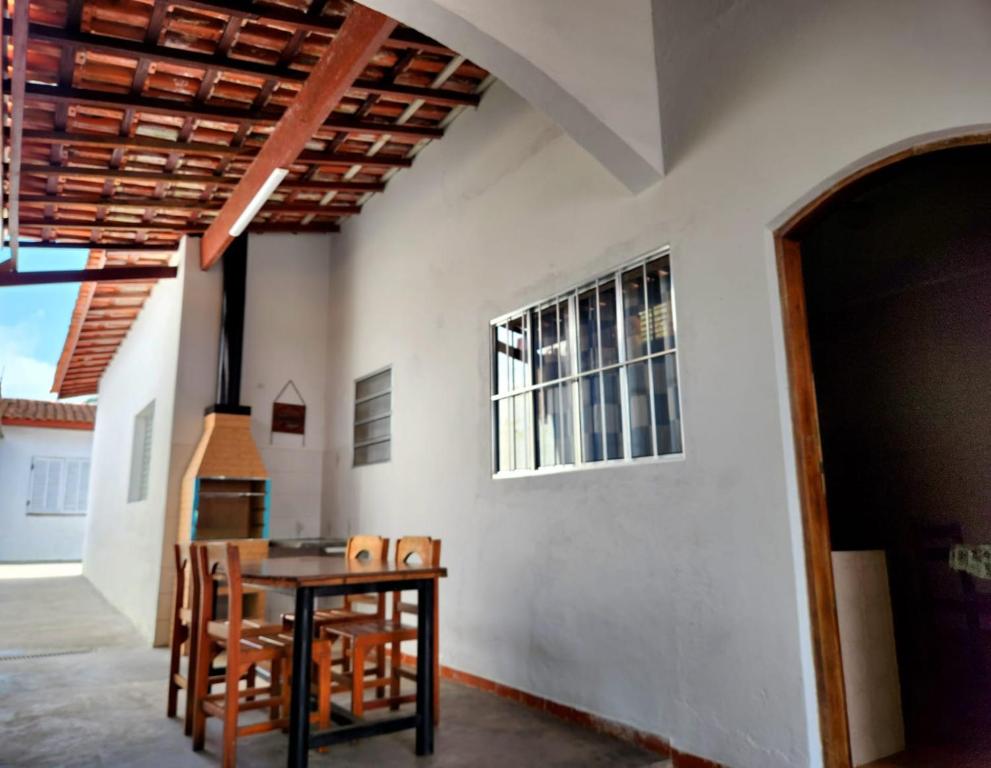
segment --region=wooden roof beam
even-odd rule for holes
[[[0,287],[46,284],[84,282],[110,282],[130,280],[140,280],[144,281],[173,278],[177,275],[177,266],[121,266],[93,269],[46,271],[9,273],[0,273]],[[115,321],[101,321],[99,326],[109,326]]]
[[[397,26],[397,21],[356,3],[333,42],[322,55],[293,101],[203,237],[201,248],[201,267],[206,270],[219,259],[233,239],[231,228],[253,203],[275,172],[290,167],[303,150],[310,138],[328,117],[377,51]]]
[[[288,26],[301,30],[334,36],[343,29],[341,18],[315,15],[271,5],[261,6],[255,4],[245,3],[241,0],[167,0],[168,4],[211,12],[227,14],[244,19],[273,24],[281,27]],[[430,53],[444,55],[453,55],[453,50],[408,27],[396,27],[383,42],[381,46],[397,49],[415,48]],[[159,4],[165,0],[156,0]]]
[[[185,102],[147,97],[136,99],[131,95],[88,89],[31,83],[26,91],[33,101],[42,98],[52,101],[82,103],[87,101],[98,102],[104,106],[117,107],[132,105],[136,102],[137,108],[149,112],[165,110],[167,104],[178,108],[185,104],[195,106],[206,119],[248,120],[261,124],[272,124],[278,120],[280,112],[273,108],[260,112],[250,111],[250,105],[246,105],[244,111],[236,108],[198,105],[194,102]],[[446,107],[477,106],[480,102],[480,95],[472,93],[356,79],[349,91],[378,94],[397,101],[410,102],[418,101]],[[153,60],[154,56],[149,55],[143,60]],[[273,80],[278,75],[269,75]]]
[[[63,242],[35,241],[22,241],[18,242],[20,248],[68,249],[76,250],[87,249],[94,249],[117,252],[147,252],[174,253],[178,248],[178,244],[172,245],[137,244],[124,244],[106,243],[95,241]],[[5,242],[5,246],[9,247],[11,243]]]
[[[236,186],[241,176],[218,176],[177,172],[169,174],[156,171],[136,171],[96,168],[82,168],[51,165],[23,164],[21,174],[31,174],[49,177],[69,177],[107,179],[126,181],[150,181],[172,183],[210,184],[224,188]],[[334,191],[362,193],[375,193],[385,191],[385,183],[345,181],[318,181],[303,179],[285,181],[278,187],[282,190],[321,192]]]
[[[44,143],[59,143],[69,145],[115,148],[119,146],[161,152],[176,152],[214,156],[236,155],[246,157],[256,157],[261,150],[256,147],[237,149],[229,146],[190,142],[186,143],[143,137],[120,137],[109,135],[68,133],[59,131],[24,131],[24,140]],[[328,166],[337,165],[349,167],[356,164],[372,167],[395,168],[411,168],[412,159],[387,155],[368,156],[358,153],[325,152],[310,150],[299,153],[298,162]]]
[[[134,198],[58,195],[20,195],[21,204],[40,205],[59,205],[104,206],[108,208],[145,210],[152,209],[218,211],[222,208],[223,202],[203,202],[198,200],[177,198]],[[297,203],[287,204],[273,203],[262,208],[261,213],[280,214],[313,214],[333,216],[356,215],[361,213],[361,206],[340,204],[336,205],[320,206],[314,203]]]
[[[29,8],[29,0],[21,0],[14,5],[14,15],[11,33],[13,46],[12,80],[10,89],[12,110],[10,144],[10,162],[7,172],[10,198],[8,202],[9,221],[8,225],[11,244],[11,255],[8,265],[10,272],[7,276],[15,272],[19,255],[19,195],[22,152],[25,93],[27,76],[27,51]]]

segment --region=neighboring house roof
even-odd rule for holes
[[[96,414],[96,406],[92,405],[66,403],[25,399],[0,398],[0,425],[89,430],[93,430]]]

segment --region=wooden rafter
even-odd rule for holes
[[[12,272],[16,270],[19,253],[19,198],[24,115],[23,110],[16,108],[17,104],[23,104],[27,75],[27,40],[29,9],[29,0],[21,0],[15,4],[12,31],[13,53],[12,81],[10,90],[12,103],[15,107],[12,112],[10,144],[11,148],[8,178],[10,198],[8,203],[9,221],[7,226],[11,243],[11,256],[9,266]]]
[[[61,283],[111,282],[120,281],[145,281],[176,277],[178,267],[170,266],[122,266],[77,270],[39,271],[11,273],[0,273],[0,287]],[[130,325],[130,321],[108,321],[104,324],[108,329],[116,326],[126,330]]]
[[[109,179],[123,181],[152,181],[170,183],[203,184],[214,184],[222,188],[235,187],[241,176],[215,176],[177,172],[169,174],[158,171],[138,171],[112,170],[101,168],[82,168],[66,166],[22,164],[22,175],[39,175],[44,177]],[[386,185],[380,182],[324,181],[309,179],[286,181],[280,185],[280,189],[307,192],[321,192],[336,191],[360,193],[376,193],[384,191]]]
[[[263,78],[279,84],[301,85],[307,79],[308,71],[284,65],[268,65],[216,54],[204,54],[154,44],[133,42],[35,24],[30,26],[30,39],[40,42],[47,42],[70,50],[81,49],[117,56],[132,57],[140,61],[152,61],[199,69],[216,73],[226,73]],[[420,99],[427,103],[449,106],[473,106],[479,104],[477,95],[457,91],[415,87],[358,78],[351,86],[350,91],[376,94],[404,101]],[[5,22],[5,31],[11,27]]]
[[[323,34],[335,35],[340,32],[343,26],[340,19],[308,14],[304,12],[295,11],[272,4],[261,5],[245,3],[240,0],[169,0],[170,4],[216,13],[228,14],[243,19],[273,24],[279,27],[289,26],[298,30]],[[394,30],[383,42],[385,47],[401,49],[413,48],[435,54],[450,55],[451,50],[428,37],[408,28]],[[156,0],[158,4],[164,0]]]
[[[275,170],[289,167],[301,153],[309,139],[327,118],[362,72],[370,59],[397,26],[397,22],[364,6],[356,5],[340,29],[332,45],[328,47],[317,63],[295,99],[287,110],[203,237],[201,248],[201,265],[206,270],[219,259],[232,240],[230,229]]]

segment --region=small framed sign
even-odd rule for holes
[[[306,405],[274,402],[272,414],[272,431],[277,432],[301,435],[305,434]]]
[[[272,412],[270,442],[274,433],[278,432],[303,436],[303,442],[305,446],[305,435],[306,405],[299,390],[293,381],[289,380],[277,394],[272,406]],[[280,402],[280,398],[291,388],[295,393],[298,403]]]

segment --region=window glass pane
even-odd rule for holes
[[[559,464],[571,464],[575,462],[574,451],[573,395],[575,385],[571,383],[565,383],[558,386],[559,410],[560,416],[558,423],[557,445],[558,451],[557,459]]]
[[[386,417],[355,426],[354,433],[355,444],[358,444],[381,438],[386,438],[390,437],[391,417]]]
[[[598,328],[596,295],[595,288],[581,293],[578,297],[579,365],[581,371],[593,370],[598,367]]]
[[[537,466],[555,466],[558,462],[558,448],[557,444],[559,413],[559,387],[551,386],[535,391],[537,414],[537,443],[538,455]]]
[[[682,451],[680,417],[680,410],[675,355],[674,353],[652,359],[651,363],[653,379],[655,420],[658,454],[678,453]]]
[[[599,288],[599,300],[602,367],[618,362],[619,358],[616,291],[614,282],[610,280],[608,283],[601,284]]]
[[[566,299],[558,303],[559,317],[559,352],[558,359],[560,370],[560,376],[565,377],[571,375],[572,371],[571,359],[572,351],[570,343],[570,338],[571,332],[569,323],[570,321],[569,301]]]
[[[651,261],[646,265],[648,302],[649,302],[650,347],[652,352],[659,352],[674,348],[675,344],[671,295],[671,281],[669,257],[665,256]]]
[[[361,422],[388,414],[391,406],[391,394],[385,394],[355,405],[355,419],[356,423]]]
[[[511,398],[495,402],[495,416],[497,443],[497,464],[496,471],[507,471],[513,469],[512,453],[513,449],[513,406]]]
[[[527,433],[527,411],[530,400],[529,393],[513,397],[513,417],[514,469],[526,469],[531,467],[529,456]]]
[[[581,425],[582,443],[582,459],[586,462],[594,462],[603,460],[602,437],[602,422],[601,399],[599,376],[594,374],[580,378]]]
[[[509,392],[510,370],[510,357],[508,344],[509,334],[506,325],[498,325],[493,328],[495,364],[496,372],[494,384],[495,388],[494,394],[503,394]]]
[[[539,327],[538,353],[536,357],[537,373],[537,382],[547,382],[559,379],[557,315],[556,304],[541,310],[539,314],[535,311],[532,315],[535,327]]]
[[[645,299],[644,294],[644,281],[642,267],[624,273],[622,281],[627,359],[634,359],[645,356],[647,347]]]
[[[623,437],[623,426],[620,396],[619,369],[614,369],[603,373],[603,405],[605,416],[605,431],[606,458],[611,459],[622,458],[624,454]]]
[[[633,458],[648,456],[653,454],[649,394],[648,371],[647,362],[640,362],[627,367],[627,372],[629,396],[629,415],[631,426],[631,454]]]
[[[507,325],[508,336],[507,340],[510,369],[509,378],[509,383],[512,390],[523,389],[528,383],[528,353],[525,335],[525,329],[526,325],[524,316],[519,316],[509,321]]]
[[[387,370],[356,382],[356,399],[363,399],[391,390],[391,370]]]
[[[354,461],[356,465],[363,465],[386,462],[390,460],[391,452],[391,442],[387,441],[386,442],[355,448],[355,452]]]

